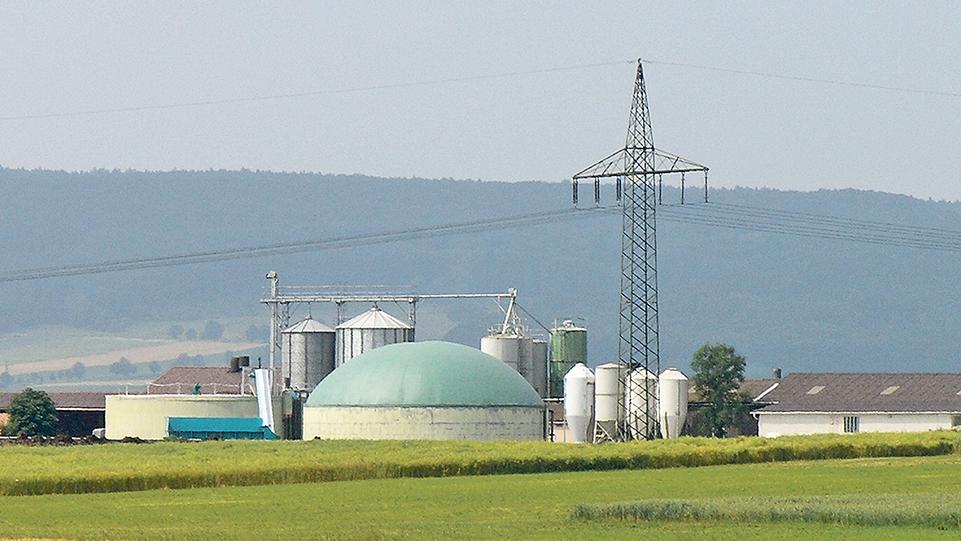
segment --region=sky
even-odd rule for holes
[[[712,184],[805,190],[850,187],[961,201],[961,70],[958,56],[961,22],[953,2],[605,2],[601,8],[586,2],[165,2],[0,3],[0,166],[61,169],[258,169],[405,177],[561,181],[624,144],[636,57],[653,61],[645,67],[656,147],[710,166]],[[673,65],[669,63],[936,91],[943,95],[773,78]],[[94,114],[76,112],[314,92],[300,97]]]

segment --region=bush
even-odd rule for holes
[[[12,435],[41,436],[51,436],[56,434],[59,419],[54,405],[47,392],[28,388],[12,398],[8,410],[10,418],[6,430]]]

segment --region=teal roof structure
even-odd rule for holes
[[[212,436],[216,436],[222,439],[261,439],[274,440],[278,437],[267,428],[259,418],[224,418],[202,417],[169,417],[168,422],[168,431],[171,436],[187,439],[208,439]]]
[[[520,374],[501,361],[474,348],[458,344],[438,341],[393,344],[375,349],[354,358],[331,373],[311,393],[306,403],[306,407],[329,406],[397,407],[470,407],[505,406],[544,407],[538,394]]]

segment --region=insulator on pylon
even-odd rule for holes
[[[572,202],[575,208],[578,204],[578,184],[576,179],[572,179]]]
[[[619,176],[616,179],[616,200],[618,203],[621,202],[622,196],[622,187],[623,177]]]
[[[596,206],[600,206],[600,179],[598,178],[594,180],[594,201]]]

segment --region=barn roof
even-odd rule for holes
[[[57,410],[66,411],[101,411],[105,410],[105,393],[89,392],[47,392],[53,402]],[[5,412],[9,407],[10,401],[19,393],[15,392],[5,392],[0,394],[0,411]]]
[[[792,373],[782,379],[773,396],[776,403],[761,409],[760,413],[810,412],[944,412],[961,413],[961,373]]]

